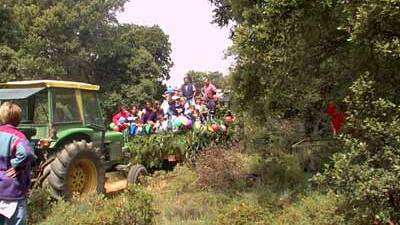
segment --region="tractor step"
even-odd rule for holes
[[[129,164],[125,165],[121,164],[115,166],[115,170],[119,171],[123,171],[128,172],[131,166],[132,166],[130,162]]]
[[[125,173],[118,171],[112,171],[114,172],[110,172],[106,173],[106,177],[105,188],[107,194],[122,191],[127,188],[128,183],[127,182],[126,175],[123,174]]]

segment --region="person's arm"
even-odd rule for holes
[[[211,84],[210,83],[211,87],[212,92],[213,90],[214,96],[217,92],[217,89],[215,85]]]
[[[192,84],[193,91],[193,95],[191,97],[192,99],[195,95],[196,96],[197,89],[196,89],[195,85]]]
[[[201,94],[204,99],[206,96],[206,94],[205,87],[201,88]]]
[[[32,161],[35,157],[35,156],[28,140],[24,139],[26,140],[17,140],[15,146],[15,158],[11,159],[11,166],[16,170],[21,167]]]
[[[151,112],[153,113],[150,113],[148,121],[151,121],[155,123],[157,120],[157,116],[155,112]]]
[[[142,124],[145,124],[147,122],[148,118],[147,112],[143,114],[141,118],[141,120]]]
[[[115,114],[112,119],[113,123],[116,125],[120,124],[119,123],[119,115],[117,114]]]

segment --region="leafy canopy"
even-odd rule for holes
[[[373,79],[377,80],[380,87],[376,89],[388,95],[400,92],[397,84],[399,80],[398,72],[400,68],[399,53],[399,1],[381,1],[377,0],[359,1],[334,0],[318,1],[294,0],[259,0],[255,1],[235,0],[210,0],[216,7],[214,11],[215,20],[219,25],[223,26],[233,22],[234,26],[232,36],[234,43],[231,51],[238,61],[233,73],[233,88],[236,94],[236,99],[243,110],[248,112],[260,121],[266,121],[271,114],[280,117],[284,116],[289,111],[305,112],[306,108],[311,104],[318,101],[341,100],[347,95],[348,88],[359,75],[368,71]]]
[[[123,9],[126,0],[94,1],[90,0],[71,1],[67,0],[55,1],[45,1],[31,0],[25,1],[3,0],[0,5],[0,81],[39,79],[57,79],[79,81],[101,84],[106,102],[106,106],[109,111],[114,107],[116,103],[128,96],[124,103],[134,103],[137,96],[138,101],[157,98],[162,87],[161,81],[169,78],[169,71],[172,65],[170,56],[171,50],[168,36],[157,26],[149,27],[118,23],[115,13]],[[130,93],[143,83],[145,87],[152,86],[139,93]]]

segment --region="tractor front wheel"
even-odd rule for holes
[[[89,193],[104,193],[105,172],[100,158],[92,148],[92,146],[84,140],[78,142],[74,142],[65,146],[65,148],[58,153],[57,156],[50,166],[50,173],[47,178],[47,180],[54,193],[60,197],[70,198],[75,195],[79,195]]]

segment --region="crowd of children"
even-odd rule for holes
[[[173,132],[192,129],[193,128],[199,128],[208,122],[212,123],[214,119],[216,111],[216,103],[219,99],[216,95],[216,88],[206,79],[204,82],[204,87],[201,91],[201,95],[196,95],[196,89],[189,79],[185,77],[185,83],[181,89],[175,89],[168,87],[163,96],[163,101],[148,102],[141,108],[135,105],[129,108],[121,106],[116,114],[112,117],[112,122],[110,126],[113,130],[121,132],[126,132],[129,136],[144,135],[167,132]],[[223,125],[214,129],[227,129]]]

